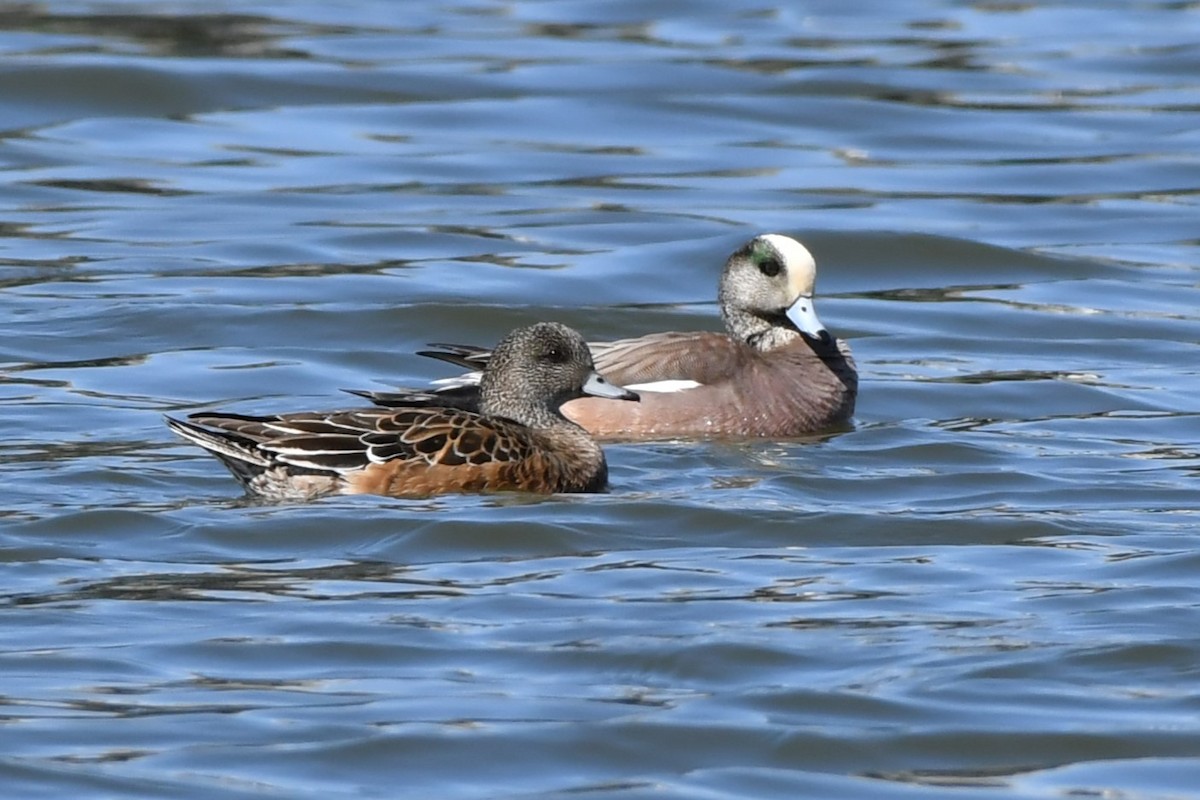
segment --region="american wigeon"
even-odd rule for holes
[[[581,427],[565,418],[559,408],[567,401],[588,394],[620,401],[637,400],[637,394],[605,381],[595,370],[588,347],[579,333],[559,323],[541,323],[513,331],[496,347],[481,378],[478,411],[424,406],[295,413],[269,416],[211,413],[191,414],[187,421],[167,417],[167,425],[177,434],[217,456],[251,494],[275,500],[309,499],[320,495],[370,493],[392,496],[428,496],[442,493],[516,490],[541,493],[601,491],[607,484],[607,465],[601,448]]]
[[[845,423],[853,414],[857,392],[857,371],[848,345],[830,335],[816,314],[813,300],[816,266],[811,253],[798,241],[780,234],[764,234],[751,239],[727,258],[719,283],[718,300],[726,332],[668,332],[605,343],[590,343],[597,369],[610,380],[640,391],[643,400],[636,405],[592,398],[575,399],[563,406],[563,413],[602,440],[720,437],[789,437],[823,431]],[[471,409],[479,400],[472,376],[464,376],[425,392],[354,392],[382,406],[407,402],[437,402]],[[488,350],[469,346],[434,345],[442,349],[423,353],[476,370],[488,362]]]

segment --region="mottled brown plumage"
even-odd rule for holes
[[[591,392],[627,401],[638,396],[604,381],[595,373],[586,344],[574,330],[552,322],[515,330],[496,349],[482,380],[479,411],[433,407],[375,408],[262,416],[209,413],[192,414],[187,421],[167,418],[172,431],[218,456],[252,494],[274,499],[305,499],[326,494],[372,493],[394,496],[425,496],[443,493],[515,490],[543,493],[601,491],[607,483],[607,467],[602,450],[582,428],[563,417],[558,409],[566,401]]]
[[[638,389],[643,400],[635,406],[585,397],[564,404],[563,413],[601,440],[726,437],[793,437],[835,428],[852,418],[857,394],[857,373],[848,344],[831,336],[816,316],[812,301],[816,264],[806,249],[794,240],[777,234],[755,237],[728,258],[720,280],[719,301],[726,332],[668,332],[605,343],[590,343],[596,368],[611,381]],[[355,392],[381,405],[418,402],[445,403],[464,408],[475,408],[479,398],[466,377],[426,392]],[[476,371],[486,365],[490,354],[486,349],[460,345],[436,345],[439,349],[425,353]],[[691,382],[692,386],[662,386],[664,381]]]

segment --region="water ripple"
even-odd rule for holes
[[[144,3],[6,9],[0,75],[7,116],[0,132],[1,234],[0,469],[7,481],[0,538],[5,625],[1,779],[12,796],[565,798],[948,797],[1190,796],[1196,784],[1196,526],[1197,162],[1195,5],[1187,3],[807,3],[803,9],[699,1],[683,12],[656,2],[432,6],[258,2],[228,14],[188,0],[166,9]],[[432,339],[488,343],[518,324],[557,318],[596,338],[718,326],[713,286],[724,254],[763,229],[800,235],[821,262],[821,318],[852,341],[863,381],[854,424],[805,441],[610,446],[611,492],[589,497],[340,498],[286,507],[246,501],[216,462],[170,439],[160,415],[216,406],[262,412],[347,404],[340,387],[425,383],[446,367],[411,354]]]

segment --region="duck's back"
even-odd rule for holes
[[[821,355],[803,340],[786,346],[764,353],[731,342],[721,370],[710,369],[705,377],[719,376],[694,388],[668,392],[643,391],[641,403],[621,405],[591,398],[576,399],[564,406],[563,412],[601,440],[623,440],[719,437],[723,438],[790,437],[820,432],[846,422],[853,415],[857,393],[857,372],[847,344],[827,345]],[[702,375],[704,370],[687,371],[679,368],[678,375]],[[654,380],[669,379],[660,372]],[[623,383],[638,383],[625,377]]]
[[[397,496],[424,496],[452,492],[528,491],[542,494],[602,491],[607,482],[607,466],[601,449],[581,428],[566,420],[553,427],[533,429],[502,418],[491,418],[458,409],[403,409],[400,415],[422,419],[422,424],[383,439],[375,434],[373,450],[383,459],[346,478],[346,493],[367,493]]]

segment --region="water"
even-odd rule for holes
[[[1197,198],[1200,187],[1200,7],[1193,3],[667,3],[109,3],[14,5],[3,14],[0,257],[0,473],[3,477],[0,782],[11,797],[390,798],[1200,797],[1200,698],[1197,366],[1200,362]],[[853,344],[863,380],[854,430],[806,442],[613,445],[611,493],[586,497],[339,498],[291,507],[249,504],[217,462],[169,437],[159,415],[208,407],[268,412],[344,404],[338,388],[420,384],[447,369],[410,354],[430,339],[490,343],[516,324],[558,318],[597,338],[715,325],[714,279],[726,253],[762,230],[798,235],[818,257],[821,319]]]

